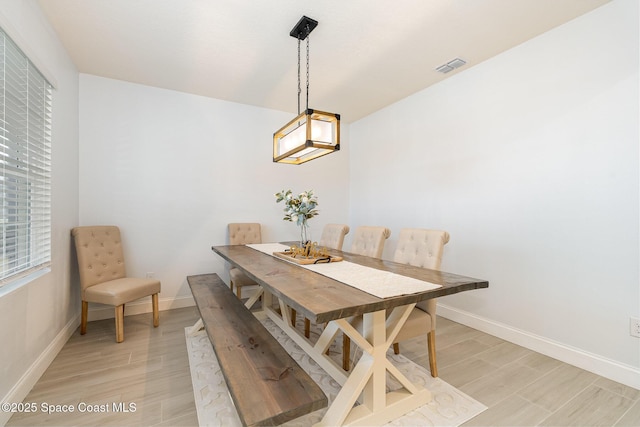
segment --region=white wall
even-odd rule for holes
[[[50,271],[35,279],[23,281],[20,286],[14,283],[0,288],[0,398],[4,402],[20,402],[77,326],[79,310],[79,291],[71,284],[77,275],[70,260],[70,230],[78,222],[78,73],[41,12],[35,1],[1,0],[0,5],[0,25],[28,55],[56,87],[53,92],[52,165],[52,262]],[[0,425],[4,424],[10,414],[0,412]]]
[[[312,188],[318,196],[320,215],[310,221],[313,237],[317,239],[324,223],[346,222],[348,215],[348,153],[346,149],[303,165],[282,165],[272,163],[272,134],[292,118],[291,114],[88,75],[80,75],[80,225],[115,224],[122,229],[129,274],[142,276],[153,271],[162,283],[160,309],[193,304],[186,280],[187,275],[216,272],[228,280],[223,261],[211,251],[211,245],[228,244],[227,224],[231,222],[261,222],[264,241],[294,240],[300,235],[294,223],[282,221],[282,203],[276,205],[274,193],[290,187],[295,193]],[[112,315],[112,310],[90,305],[90,318]],[[348,142],[348,127],[342,126],[342,137]],[[135,313],[136,309],[127,304],[127,313]],[[147,310],[151,306],[147,303],[139,310]]]
[[[629,335],[629,316],[640,316],[639,271],[638,4],[636,0],[617,0],[352,124],[350,225],[384,225],[393,229],[383,257],[391,259],[400,227],[419,227],[449,230],[451,238],[444,255],[443,270],[490,280],[490,288],[439,299],[440,313],[640,388],[640,340]]]

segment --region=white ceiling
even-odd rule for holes
[[[268,0],[39,0],[40,5],[80,72],[100,76],[294,113],[297,109],[297,40],[288,34],[304,14],[320,22],[310,37],[311,78],[309,107],[341,114],[344,121],[351,122],[466,69],[610,1],[604,0]],[[464,59],[468,64],[448,74],[437,73],[434,68],[457,57]]]

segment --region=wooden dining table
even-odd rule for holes
[[[331,255],[341,257],[345,261],[439,285],[437,289],[381,298],[295,264],[244,245],[213,246],[212,250],[233,266],[240,269],[261,287],[245,304],[250,308],[261,298],[263,312],[278,326],[343,388],[330,405],[318,426],[353,425],[383,425],[429,402],[432,397],[428,390],[413,383],[388,360],[387,351],[414,307],[420,301],[487,287],[488,281],[440,271],[431,270],[341,251],[330,250]],[[341,332],[348,336],[353,344],[362,349],[362,355],[349,373],[327,354],[327,350]],[[326,324],[318,339],[314,343],[291,324],[291,309],[318,324]],[[391,391],[387,390],[387,371],[402,385],[400,389]],[[363,315],[363,327],[361,332],[355,329],[348,320],[359,315]]]

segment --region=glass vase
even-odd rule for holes
[[[309,227],[306,221],[303,221],[300,226],[300,244],[303,249],[306,245],[311,239],[311,237]]]

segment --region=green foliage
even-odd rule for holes
[[[309,190],[301,193],[296,197],[294,197],[291,190],[283,190],[275,194],[277,204],[278,203],[284,200],[285,206],[284,210],[285,214],[283,220],[294,222],[298,225],[302,225],[306,223],[307,220],[319,214],[319,212],[316,208],[318,204],[317,197],[313,194],[313,190]]]

